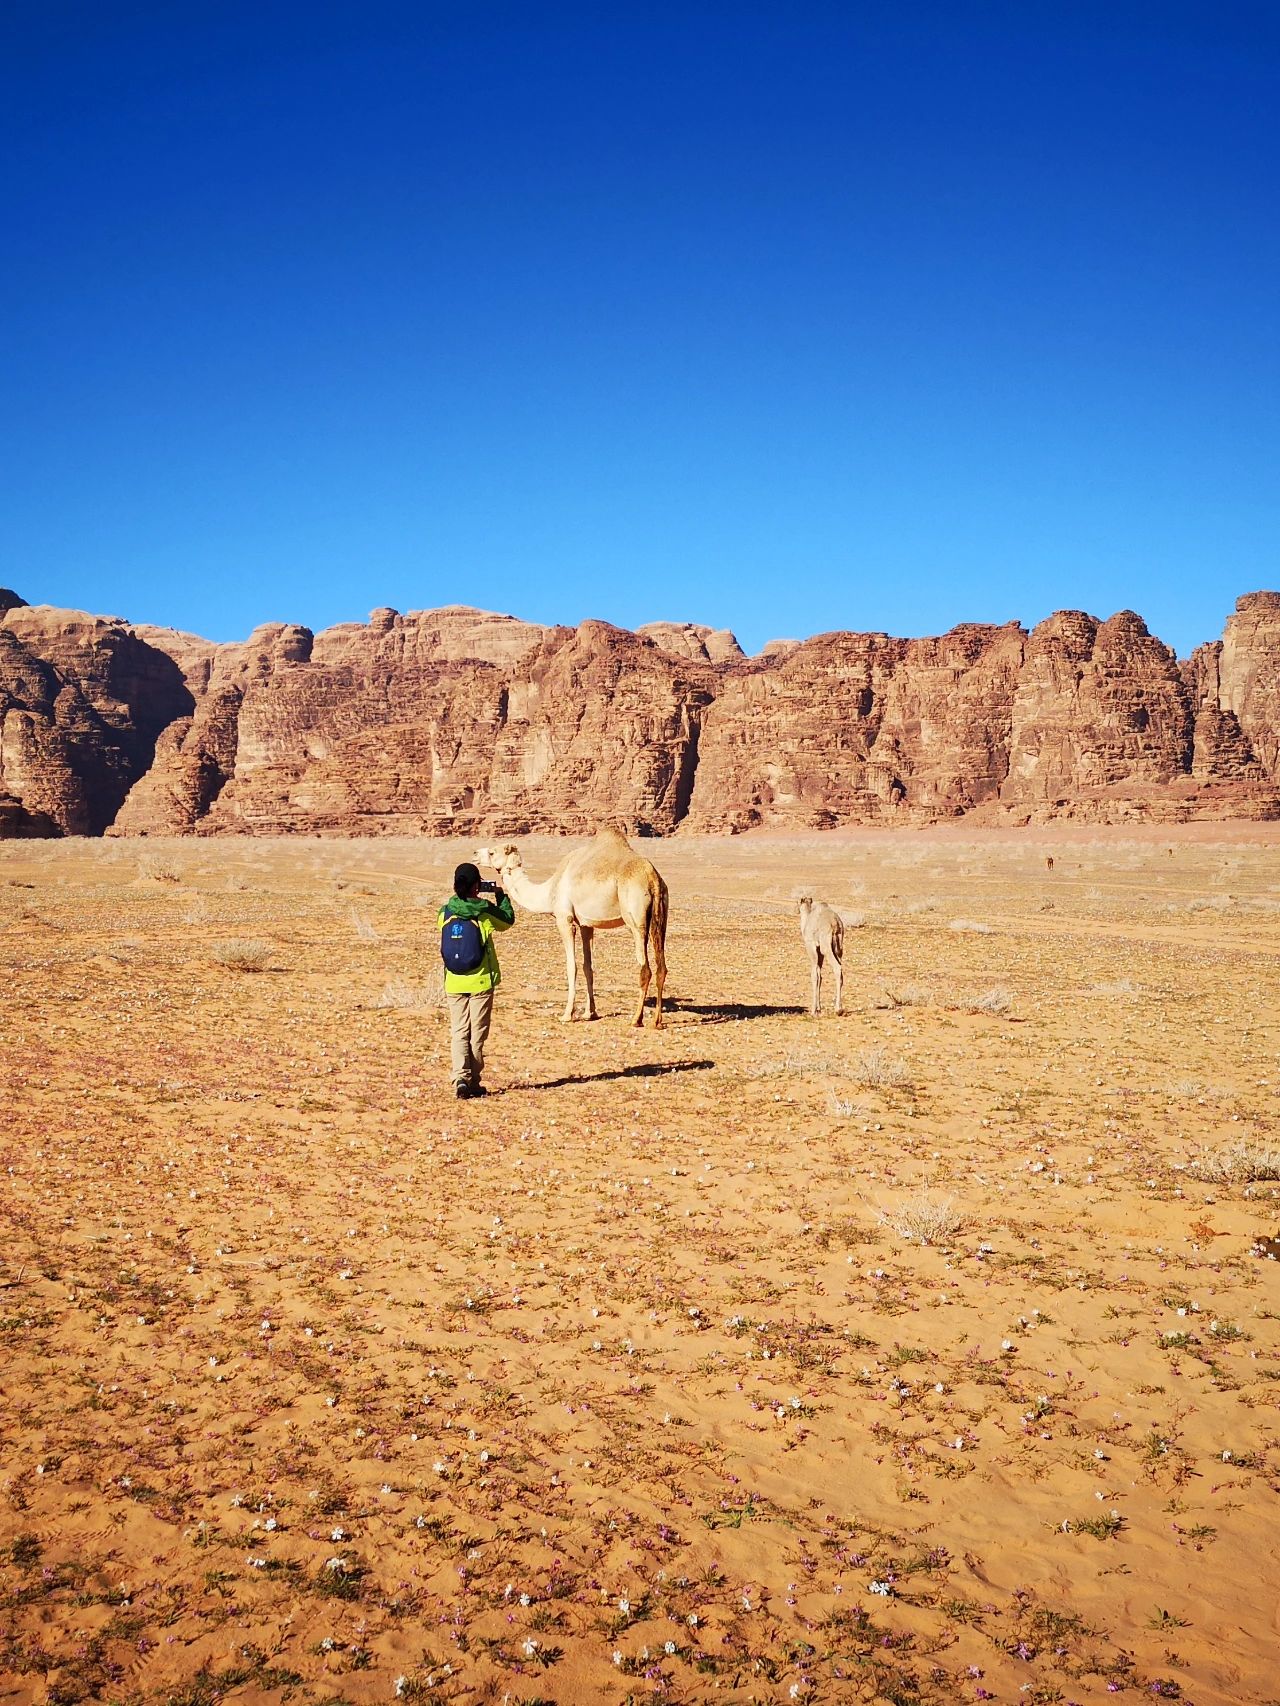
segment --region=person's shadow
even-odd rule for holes
[[[715,1063],[709,1060],[694,1060],[668,1063],[648,1063],[632,1065],[588,1074],[570,1074],[551,1080],[513,1084],[507,1087],[507,1092],[526,1090],[541,1090],[597,1082],[623,1079],[659,1077],[680,1072],[712,1070]]]

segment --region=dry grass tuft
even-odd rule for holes
[[[140,875],[149,880],[165,883],[178,883],[181,879],[179,872],[157,854],[145,853],[138,856],[137,864]]]
[[[375,942],[380,940],[379,933],[371,921],[353,908],[350,914],[352,926],[358,939],[369,942]]]
[[[970,933],[986,935],[992,933],[992,926],[986,923],[962,917],[951,919],[949,926],[950,931],[961,933]]]
[[[1193,1177],[1206,1183],[1231,1185],[1280,1179],[1280,1147],[1256,1139],[1242,1138],[1216,1148],[1205,1146],[1188,1162],[1187,1170]]]
[[[214,945],[211,951],[214,959],[220,964],[230,969],[247,972],[258,972],[266,969],[272,957],[271,945],[259,940],[245,939],[231,939]]]
[[[956,1208],[953,1196],[938,1199],[922,1191],[896,1205],[879,1207],[878,1219],[899,1237],[924,1245],[946,1244],[968,1224],[968,1217]]]
[[[856,1082],[862,1087],[884,1089],[907,1089],[914,1083],[910,1071],[903,1062],[892,1056],[882,1047],[874,1047],[858,1052],[852,1063],[852,1073]]]
[[[884,1001],[876,1004],[891,1008],[897,1008],[907,1006],[928,1006],[932,1004],[934,997],[933,991],[924,985],[913,983],[896,984],[892,989],[886,985],[883,990]]]
[[[968,996],[953,1003],[949,1003],[954,1009],[973,1014],[983,1014],[993,1016],[1005,1015],[1012,1010],[1014,1003],[1014,996],[1007,988],[996,986],[981,993]]]

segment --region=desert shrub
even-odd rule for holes
[[[961,1010],[969,1013],[996,1016],[1008,1013],[1013,1007],[1014,997],[1008,989],[997,986],[978,994],[968,996],[954,1004]]]
[[[828,1109],[832,1116],[838,1118],[851,1118],[867,1113],[867,1105],[862,1100],[839,1096],[833,1092],[828,1096]]]
[[[954,1197],[938,1199],[925,1192],[920,1192],[896,1205],[879,1207],[879,1222],[902,1238],[925,1245],[946,1243],[967,1224],[967,1217],[955,1207]]]
[[[177,883],[181,880],[178,871],[158,854],[152,853],[144,853],[138,856],[138,868],[141,875],[149,880],[166,883]]]
[[[959,933],[992,934],[992,926],[983,922],[960,917],[950,920],[949,929]]]
[[[229,969],[248,972],[255,972],[265,970],[272,956],[271,945],[258,940],[244,939],[232,939],[214,945],[212,952],[215,961]]]
[[[877,1004],[892,1008],[907,1006],[926,1006],[932,1004],[934,997],[933,992],[926,986],[913,983],[904,983],[890,987],[885,985],[883,991],[884,1001]]]
[[[353,908],[350,914],[351,923],[357,937],[362,941],[375,942],[379,940],[379,934],[372,922]]]
[[[1093,995],[1111,998],[1133,997],[1142,994],[1142,988],[1128,977],[1102,982],[1092,985],[1088,993]]]
[[[1201,1182],[1231,1185],[1280,1179],[1280,1147],[1257,1139],[1241,1138],[1215,1148],[1205,1146],[1188,1162],[1187,1171]]]
[[[784,1056],[761,1059],[745,1070],[744,1076],[750,1079],[790,1076],[828,1075],[837,1071],[838,1063],[832,1054],[807,1055],[788,1052]]]
[[[910,1072],[904,1063],[892,1056],[882,1047],[875,1047],[858,1052],[852,1063],[852,1071],[856,1082],[865,1088],[902,1089],[910,1087],[912,1080]]]

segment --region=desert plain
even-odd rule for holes
[[[434,920],[464,843],[402,840],[75,840],[0,844],[0,1079],[5,1240],[0,1253],[0,1700],[59,1703],[688,1701],[1073,1702],[1160,1698],[1202,1706],[1280,1700],[1280,1266],[1260,1243],[1280,1235],[1280,825],[884,832],[644,842],[671,887],[667,1027],[629,1028],[634,972],[627,941],[596,936],[598,1022],[562,1025],[563,957],[550,918],[524,915],[499,941],[503,970],[483,1102],[452,1099]],[[811,1017],[794,899],[808,891],[845,914],[845,1013]],[[543,876],[564,844],[534,837],[521,844],[530,873]]]

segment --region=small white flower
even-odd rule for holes
[[[631,1605],[629,1599],[624,1596],[619,1598],[617,1603],[619,1612],[624,1616],[629,1616],[631,1611]]]
[[[340,1526],[335,1526],[331,1532],[331,1540],[338,1542],[344,1541],[348,1537],[346,1531]]]
[[[346,1563],[343,1558],[335,1556],[326,1561],[325,1569],[338,1573],[346,1570]]]
[[[669,1656],[674,1656],[678,1650],[675,1641],[668,1640],[664,1645],[664,1653]]]
[[[402,1697],[405,1693],[408,1686],[408,1677],[401,1675],[395,1679],[394,1686],[395,1696]]]
[[[620,1650],[614,1649],[612,1656],[612,1661],[615,1666],[621,1666],[623,1662],[623,1655]]]
[[[690,1613],[687,1619],[688,1625],[692,1628],[696,1628],[698,1624],[699,1620],[696,1613]]]
[[[523,1644],[523,1651],[526,1657],[532,1658],[536,1653],[538,1649],[538,1642],[530,1636]]]
[[[277,1518],[272,1517],[267,1519],[263,1525],[266,1532],[274,1532],[278,1526]]]

